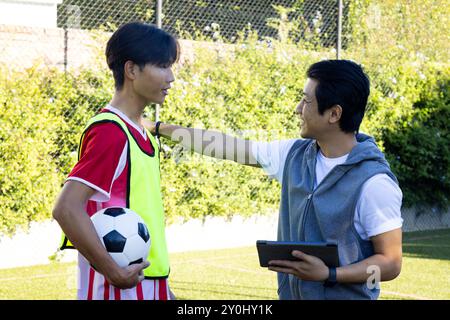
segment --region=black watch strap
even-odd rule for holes
[[[155,127],[155,135],[158,139],[160,137],[159,128],[162,122],[161,121],[157,121]]]
[[[325,281],[324,286],[329,287],[330,287],[334,286],[337,282],[336,268],[334,267],[329,267],[329,275],[327,280]]]

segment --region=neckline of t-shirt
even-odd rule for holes
[[[329,158],[323,155],[323,154],[320,149],[317,154],[318,158],[319,158],[323,161],[328,163],[332,163],[339,164],[344,163],[347,159],[349,155],[349,153],[346,154],[342,156],[335,158]]]
[[[107,104],[105,108],[106,109],[114,113],[120,117],[128,124],[138,131],[145,140],[147,140],[147,136],[145,128],[144,130],[143,130],[123,113],[123,112],[109,104]]]

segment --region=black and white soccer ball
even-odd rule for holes
[[[135,263],[139,263],[146,260],[150,251],[151,241],[148,229],[142,218],[136,213],[129,208],[115,207],[110,207],[97,211],[91,218],[95,228],[105,248],[110,254],[115,262],[121,267],[125,267]]]

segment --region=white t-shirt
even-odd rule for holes
[[[377,174],[365,182],[362,187],[361,193],[356,206],[354,220],[355,227],[362,239],[367,240],[377,235],[402,227],[403,220],[401,216],[402,192],[396,183],[387,174]],[[254,157],[270,177],[276,179],[282,184],[283,172],[286,159],[289,151],[297,139],[279,140],[271,142],[252,142],[252,152]],[[327,158],[319,151],[317,156],[316,167],[316,175],[315,188],[335,166],[344,163],[348,156],[348,154],[338,158]]]

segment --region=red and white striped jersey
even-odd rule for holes
[[[128,149],[128,142],[126,134],[119,127],[112,123],[100,123],[94,125],[86,132],[81,146],[80,159],[70,173],[66,181],[73,180],[83,183],[97,191],[87,203],[86,212],[91,216],[101,209],[113,206],[126,207],[127,185],[127,180],[129,164],[127,155]],[[167,279],[146,279],[133,289],[121,290],[112,286],[105,280],[104,276],[94,270],[83,256],[79,253],[78,264],[78,299],[94,299],[117,300],[124,299],[143,300],[151,300],[156,299],[165,300],[170,298]],[[153,146],[145,131],[131,121],[125,114],[108,104],[101,112],[109,111],[114,113],[122,119],[141,148],[148,153],[153,153]]]
[[[89,262],[79,253],[78,264],[78,278],[77,299],[82,300],[170,300],[170,295],[169,290],[168,279],[146,279],[139,283],[136,287],[129,289],[119,289],[114,287],[108,283],[103,275],[97,272],[91,267]]]

